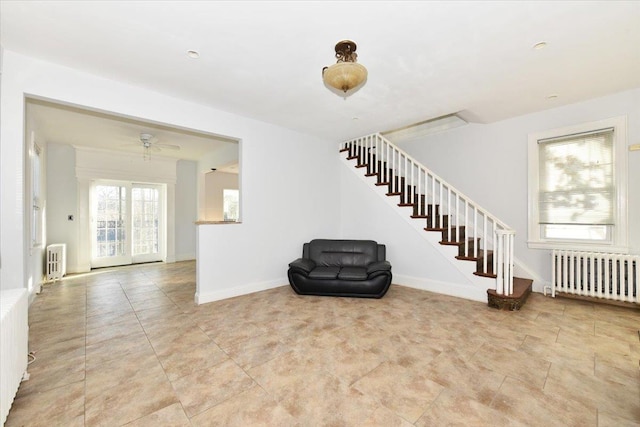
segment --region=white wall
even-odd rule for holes
[[[285,129],[268,125],[260,125],[237,130],[234,135],[242,137],[241,190],[242,222],[238,224],[215,224],[198,226],[199,255],[197,264],[199,285],[197,301],[205,302],[288,284],[286,275],[288,263],[301,256],[303,243],[315,238],[339,238],[339,157],[336,143],[323,141]]]
[[[177,177],[175,195],[175,261],[191,260],[196,258],[196,227],[195,222],[197,218],[197,162],[185,160],[179,160],[177,164]]]
[[[241,293],[265,285],[286,284],[287,263],[300,255],[303,242],[320,235],[331,237],[339,228],[339,211],[334,193],[338,187],[338,158],[335,143],[321,140],[260,122],[138,88],[31,58],[5,50],[1,102],[2,111],[1,148],[1,226],[0,246],[2,257],[1,283],[3,288],[24,287],[28,272],[23,257],[25,245],[22,178],[23,174],[24,116],[24,94],[206,132],[241,138],[241,196],[243,223],[230,225],[207,225],[197,226],[197,275],[199,300],[203,302],[229,293]]]
[[[47,145],[47,174],[48,196],[46,208],[47,240],[49,244],[66,243],[67,265],[67,272],[71,273],[78,271],[77,263],[78,255],[78,239],[77,226],[79,217],[77,180],[75,174],[75,149],[69,145],[51,143]],[[73,215],[74,221],[68,221],[68,215]]]
[[[516,230],[515,256],[545,282],[551,280],[550,250],[529,249],[527,245],[527,140],[528,133],[567,126],[623,115],[628,117],[628,136],[627,141],[629,145],[640,143],[640,90],[633,90],[567,106],[552,109],[490,124],[471,124],[416,141],[399,144],[402,149],[449,182]],[[640,151],[628,152],[628,197],[629,237],[632,253],[640,253],[640,223],[634,219],[640,217],[640,192],[637,187],[640,182]]]

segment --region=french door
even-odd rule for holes
[[[91,212],[92,268],[121,265],[162,260],[164,256],[164,247],[163,240],[165,225],[164,216],[163,189],[162,185],[154,185],[107,181],[95,181],[91,193],[92,207]]]

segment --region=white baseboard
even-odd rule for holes
[[[221,300],[271,289],[284,286],[289,286],[287,278],[281,278],[263,282],[246,284],[227,289],[222,289],[217,291],[202,293],[197,291],[195,295],[195,304],[201,304]]]
[[[196,253],[194,252],[195,253],[177,254],[175,256],[175,262],[188,261],[197,259],[196,258]]]
[[[394,274],[392,284],[433,292],[480,302],[487,302],[487,288],[481,289],[474,285],[443,282],[416,277]]]

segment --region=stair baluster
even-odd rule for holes
[[[426,231],[439,231],[442,235],[441,243],[458,246],[458,259],[476,261],[477,270],[475,274],[496,279],[496,293],[504,295],[513,294],[513,249],[515,232],[509,227],[408,155],[379,134],[373,134],[346,142],[341,145],[341,151],[348,152],[348,159],[357,161],[357,167],[366,167],[366,175],[375,177],[377,185],[386,185],[388,196],[400,195],[400,206],[412,207],[412,217],[426,219]]]

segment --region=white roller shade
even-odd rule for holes
[[[614,224],[615,189],[613,163],[614,159],[613,142],[613,127],[592,132],[538,141],[539,159],[539,220],[541,224],[589,224],[610,225]]]

